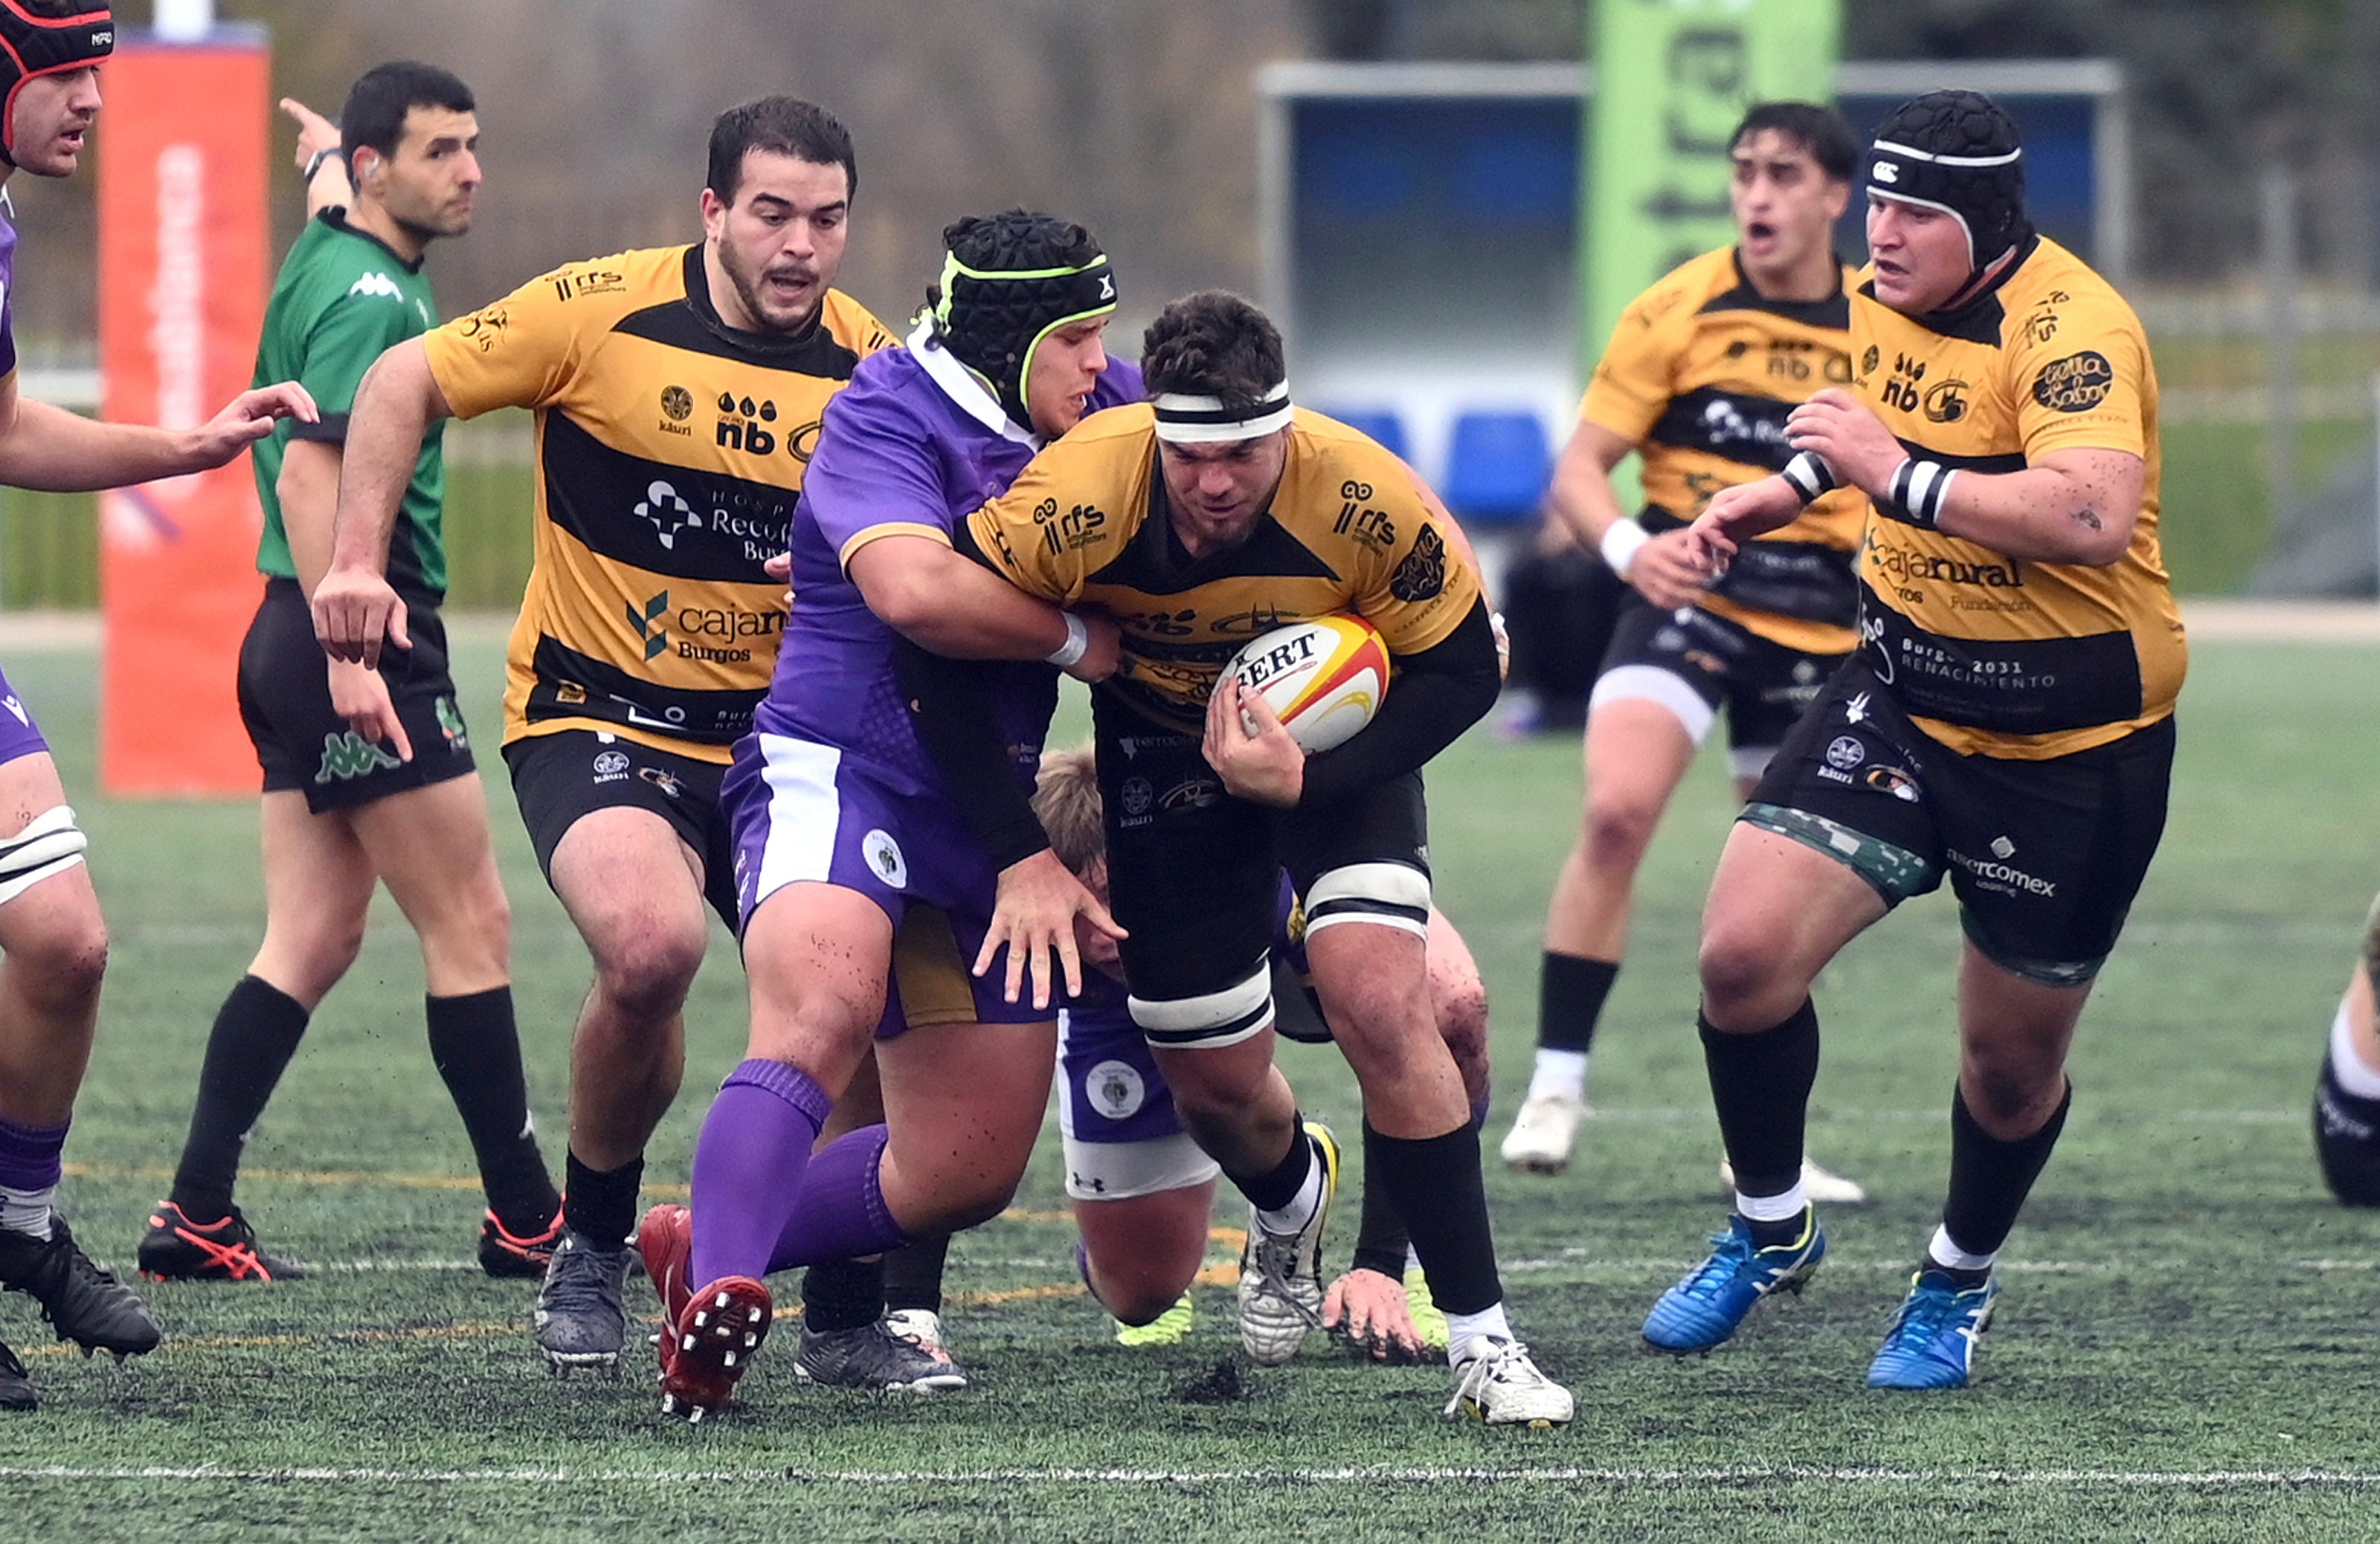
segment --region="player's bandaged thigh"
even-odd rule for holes
[[[1737,819],[1742,823],[1786,837],[1850,868],[1875,888],[1889,906],[1935,889],[1941,882],[1941,869],[1923,855],[1823,815],[1777,804],[1748,803]]]
[[[1139,1141],[1101,1143],[1081,1140],[1069,1133],[1062,1141],[1067,1170],[1066,1189],[1070,1199],[1087,1201],[1123,1200],[1189,1187],[1212,1181],[1220,1173],[1220,1166],[1185,1133],[1178,1133]]]
[[[77,826],[75,811],[63,804],[37,816],[14,836],[0,843],[0,905],[16,898],[41,881],[81,863],[88,845],[88,836]]]
[[[1183,998],[1149,999],[1134,994],[1127,999],[1132,1018],[1150,1045],[1167,1049],[1222,1049],[1251,1039],[1273,1024],[1274,1013],[1269,956],[1259,956],[1252,972],[1232,985],[1213,992]]]
[[[1671,670],[1649,663],[1621,663],[1605,672],[1595,683],[1589,700],[1589,715],[1611,704],[1625,701],[1645,701],[1667,710],[1679,722],[1694,746],[1700,747],[1716,722],[1717,709],[1694,686]]]
[[[1320,874],[1304,893],[1305,936],[1308,940],[1328,928],[1352,922],[1366,922],[1393,927],[1427,938],[1432,899],[1430,876],[1425,870],[1388,860],[1345,864]]]

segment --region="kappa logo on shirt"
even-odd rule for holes
[[[403,299],[402,293],[395,282],[384,274],[374,272],[359,276],[351,286],[347,294],[351,296],[360,294],[367,297]]]

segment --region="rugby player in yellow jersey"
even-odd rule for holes
[[[406,610],[382,572],[397,502],[428,423],[509,406],[534,408],[538,465],[535,565],[510,650],[504,745],[523,816],[545,872],[592,954],[596,977],[574,1034],[565,1226],[539,1296],[538,1342],[555,1367],[615,1365],[626,1331],[623,1294],[646,1141],[674,1097],[684,1069],[682,1004],[706,949],[705,903],[735,926],[732,837],[719,786],[770,677],[786,617],[785,588],[763,565],[781,553],[824,407],[862,359],[894,341],[864,308],[833,288],[856,174],[849,133],[827,112],[787,97],[770,97],[727,111],[712,127],[700,242],[568,264],[469,316],[388,350],[360,385],[351,415],[332,567],[314,593],[315,627],[333,657],[373,663],[385,638],[406,646]],[[379,741],[391,726],[358,718],[357,732]]]
[[[1436,501],[1400,460],[1353,430],[1292,406],[1278,331],[1241,298],[1209,290],[1171,303],[1145,333],[1143,368],[1151,401],[1096,414],[1035,457],[1007,492],[972,516],[961,539],[1030,596],[1106,610],[1123,629],[1123,666],[1094,689],[1095,732],[1113,906],[1132,1017],[1150,1044],[1185,1127],[1251,1202],[1242,1296],[1243,1343],[1262,1360],[1287,1360],[1321,1316],[1318,1256],[1339,1156],[1329,1132],[1305,1125],[1272,1056],[1275,1029],[1269,958],[1281,868],[1306,899],[1308,959],[1325,1014],[1364,1091],[1367,1175],[1404,1219],[1450,1333],[1458,1409],[1493,1424],[1559,1425],[1572,1418],[1572,1396],[1537,1369],[1506,1322],[1481,1178],[1477,1132],[1456,1064],[1431,1014],[1424,942],[1431,899],[1420,766],[1490,708],[1500,682],[1498,653],[1477,573]],[[1338,748],[1307,758],[1258,701],[1247,699],[1221,667],[1249,638],[1291,622],[1350,611],[1378,626],[1400,669],[1374,723]]]
[[[1956,1003],[1961,1042],[1947,1206],[1867,1380],[1885,1389],[1961,1388],[1998,1294],[1993,1264],[2060,1132],[2071,1096],[2063,1067],[2075,1026],[2162,834],[2186,647],[2158,550],[2157,387],[2141,323],[2104,278],[2028,225],[2019,131],[1998,104],[1973,91],[1932,91],[1893,110],[1866,158],[1871,275],[1852,298],[1853,386],[1819,393],[1787,420],[1798,454],[1780,475],[1720,492],[1689,531],[1694,551],[1718,566],[1832,486],[1856,486],[1871,505],[1860,561],[1863,645],[1779,750],[1729,839],[1706,905],[1700,953],[1703,1045],[1738,1198],[1719,1249],[1656,1304],[1644,1331],[1654,1344],[1682,1352],[1718,1345],[1770,1291],[1799,1287],[1824,1258],[1825,1236],[1800,1182],[1804,1116],[1819,1055],[1810,982],[1833,955],[1901,900],[1951,881],[1965,931]]]
[[[1588,1052],[1626,943],[1635,872],[1663,811],[1723,707],[1730,721],[1730,763],[1740,797],[1747,796],[1787,731],[1854,645],[1857,600],[1852,563],[1863,516],[1856,492],[1829,493],[1787,527],[1748,546],[1716,586],[1687,555],[1686,526],[1719,489],[1759,479],[1786,464],[1785,416],[1821,388],[1851,381],[1846,276],[1832,249],[1833,227],[1847,205],[1858,147],[1847,124],[1832,109],[1795,102],[1755,104],[1732,134],[1730,201],[1739,242],[1685,262],[1629,305],[1595,373],[1548,494],[1550,509],[1584,545],[1597,549],[1630,585],[1588,705],[1584,828],[1560,872],[1547,915],[1536,1060],[1528,1095],[1500,1151],[1514,1169],[1557,1173],[1566,1167],[1583,1117]],[[1642,456],[1647,506],[1640,520],[1623,515],[1609,474],[1632,451]],[[1811,1164],[1804,1177],[1815,1200],[1864,1200],[1859,1185]]]

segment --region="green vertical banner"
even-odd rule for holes
[[[1590,41],[1597,84],[1585,124],[1582,295],[1586,359],[1597,358],[1626,303],[1678,263],[1735,238],[1730,210],[1729,137],[1749,104],[1773,99],[1832,102],[1840,33],[1840,0],[1594,0]]]

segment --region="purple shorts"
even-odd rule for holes
[[[732,814],[738,913],[747,927],[758,907],[780,888],[795,882],[826,882],[864,894],[884,911],[899,936],[903,967],[888,984],[887,1012],[879,1035],[895,1035],[909,1025],[953,1021],[954,1014],[929,1010],[913,965],[929,959],[945,973],[953,960],[962,976],[985,940],[996,895],[998,871],[957,811],[942,798],[915,792],[863,758],[831,747],[790,736],[757,733],[739,742],[721,793]],[[1026,992],[1016,1004],[1004,1002],[1005,953],[981,977],[965,981],[974,1022],[1015,1024],[1047,1021],[1053,1011],[1034,1008]],[[946,921],[947,941],[929,936],[925,951],[911,948],[929,924],[909,922],[915,908],[930,908]],[[940,999],[951,1000],[957,983],[946,981]]]
[[[6,679],[5,674],[0,674],[0,764],[33,754],[47,754],[50,748],[16,690]]]
[[[1171,1094],[1144,1036],[1131,1017],[1122,985],[1086,967],[1086,991],[1069,1003],[1060,1024],[1061,1118],[1062,1134],[1075,1141],[1097,1144],[1142,1142],[1177,1135],[1183,1131]]]

